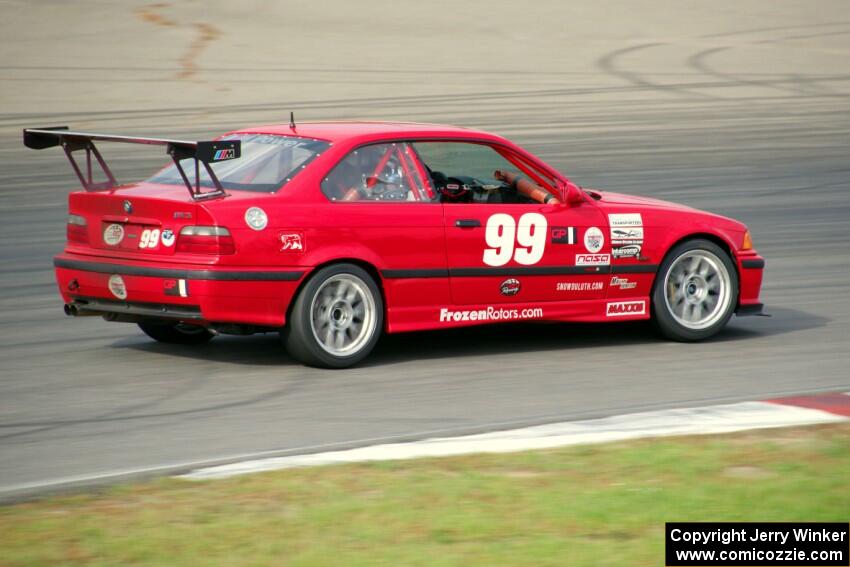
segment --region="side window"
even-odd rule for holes
[[[558,203],[554,180],[530,164],[505,150],[480,143],[462,142],[417,142],[412,145],[427,169],[433,186],[441,201],[447,203],[525,204]]]
[[[435,201],[433,191],[426,173],[416,158],[409,144],[400,142],[364,146],[353,151],[334,167],[321,184],[322,191],[329,200],[343,202],[376,201],[383,202],[428,202]]]

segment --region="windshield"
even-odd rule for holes
[[[223,137],[222,140],[241,140],[241,158],[210,164],[224,189],[263,192],[267,193],[276,191],[293,178],[296,174],[329,146],[328,142],[303,138],[263,134],[241,134]],[[185,185],[175,165],[171,165],[147,180],[152,183]],[[180,161],[190,181],[194,184],[194,159],[189,158]],[[215,188],[203,166],[200,167],[200,187]]]

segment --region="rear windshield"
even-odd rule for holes
[[[262,134],[241,134],[223,137],[222,140],[241,140],[241,158],[210,164],[224,189],[249,191],[270,193],[276,191],[289,181],[305,166],[330,146],[328,142],[303,138]],[[147,180],[151,183],[185,185],[175,165],[171,165]],[[194,159],[189,158],[180,161],[190,181],[195,184]],[[214,185],[202,164],[200,170],[200,186],[213,189]]]

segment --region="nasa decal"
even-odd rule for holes
[[[611,256],[608,254],[577,254],[575,258],[575,266],[605,266],[610,265]]]
[[[603,232],[597,227],[589,227],[584,234],[584,244],[586,249],[589,253],[594,254],[598,252],[603,248],[605,239]]]

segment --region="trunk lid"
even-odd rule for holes
[[[184,226],[202,224],[210,218],[198,219],[199,215],[209,216],[187,193],[186,188],[181,186],[142,183],[120,187],[109,191],[87,192],[74,192],[69,195],[69,213],[83,217],[86,223],[87,242],[68,242],[68,250],[72,252],[116,258],[156,260],[166,260],[175,257],[177,237]],[[195,258],[194,262],[209,262],[210,258]]]

